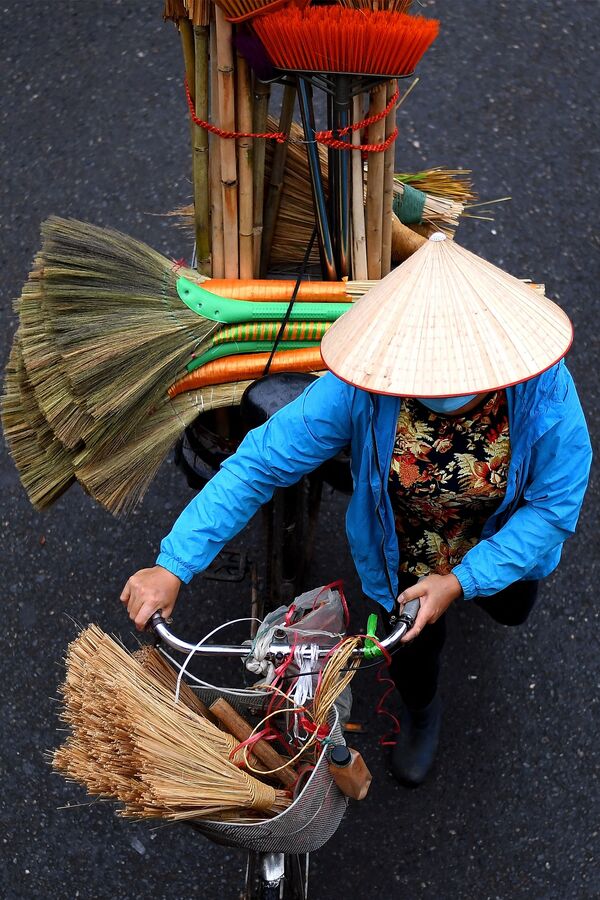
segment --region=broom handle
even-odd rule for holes
[[[351,155],[352,171],[352,251],[353,279],[362,281],[368,279],[366,244],[364,198],[364,170],[361,151],[352,151]],[[361,95],[354,97],[353,106],[353,121],[357,124],[363,117]],[[352,132],[352,143],[358,146],[361,140],[360,131]]]
[[[254,274],[253,229],[253,149],[250,138],[238,138],[239,184],[239,278],[251,279]],[[238,128],[240,132],[251,133],[253,125],[252,94],[251,72],[248,64],[243,56],[238,52],[237,57],[238,118]]]
[[[208,133],[205,129],[193,124],[194,138],[194,161],[193,165],[195,224],[197,269],[202,273],[210,275],[209,185]],[[209,30],[207,26],[195,25],[193,29],[195,53],[195,74],[194,89],[195,111],[197,117],[205,122],[208,118],[208,78],[209,56]]]
[[[397,264],[405,260],[420,248],[423,244],[427,243],[427,238],[415,232],[411,228],[404,224],[394,215],[392,215],[392,239],[391,250],[393,262]]]
[[[264,227],[259,269],[260,277],[264,278],[268,271],[271,251],[279,209],[284,179],[288,148],[288,141],[277,144],[273,153],[269,187],[264,214]],[[283,133],[290,134],[296,97],[296,85],[285,84],[278,130]]]
[[[366,218],[368,279],[381,279],[382,270],[381,263],[384,173],[384,155],[380,152],[370,152],[368,159],[367,190]],[[385,109],[386,103],[386,86],[382,84],[373,90],[370,96],[369,116],[382,113]],[[379,119],[369,127],[369,144],[382,144],[385,137],[385,119]]]
[[[252,753],[269,769],[280,769],[272,774],[285,786],[291,786],[297,780],[297,774],[289,764],[289,760],[282,756],[262,738],[252,745]],[[254,729],[224,698],[219,698],[210,705],[210,710],[233,736],[242,743],[252,736]]]
[[[211,266],[213,278],[224,278],[224,272],[223,206],[221,184],[221,162],[219,145],[221,138],[211,133],[209,141],[210,148],[209,157],[211,248]],[[213,18],[210,27],[210,96],[211,118],[212,122],[217,123],[219,116],[218,75],[216,39],[216,26]]]
[[[225,277],[239,278],[238,219],[236,146],[234,139],[220,138],[221,170],[221,179],[223,202]],[[215,6],[219,99],[220,126],[224,131],[235,132],[235,101],[234,62],[232,42],[232,25],[226,19],[223,11],[220,6]]]
[[[308,81],[298,76],[297,81],[298,98],[304,129],[311,180],[311,184],[321,259],[322,277],[326,280],[338,281],[337,276],[330,230],[321,171],[318,147],[315,138],[315,130],[314,112],[311,101],[312,89]]]
[[[394,180],[395,142],[392,142],[389,148],[384,153],[384,178],[383,201],[381,274],[384,278],[391,270],[392,222],[394,191]],[[386,141],[394,131],[396,124],[396,104],[385,119],[385,135]],[[390,101],[397,88],[397,80],[391,80],[387,83],[386,92],[386,105]]]
[[[263,232],[265,169],[266,139],[254,139],[253,172],[253,256],[254,262],[253,267],[255,276],[258,276],[261,269],[261,260]],[[268,109],[271,91],[270,85],[260,81],[255,74],[253,129],[253,133],[265,133],[267,128],[268,114]]]
[[[333,184],[332,207],[334,211],[333,226],[337,247],[337,257],[336,261],[340,279],[348,277],[350,269],[350,222],[349,207],[350,185],[350,166],[349,151],[341,150],[334,150],[333,159]],[[341,139],[339,131],[350,124],[351,93],[352,81],[351,76],[339,74],[334,77],[333,114],[333,138]]]

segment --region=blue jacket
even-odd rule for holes
[[[329,372],[309,386],[302,395],[244,438],[238,450],[182,512],[169,535],[163,540],[157,562],[186,582],[208,565],[228,541],[235,536],[278,487],[290,485],[350,444],[354,491],[347,510],[346,524],[351,550],[365,593],[389,610],[396,596],[399,553],[387,483],[401,398],[372,394],[346,384]],[[461,584],[465,599],[494,594],[517,580],[547,576],[558,564],[563,542],[574,532],[588,479],[591,457],[589,436],[575,386],[563,361],[541,375],[507,389],[511,450],[506,496],[498,510],[486,521],[480,541],[453,570]]]

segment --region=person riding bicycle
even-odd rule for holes
[[[420,614],[392,661],[391,673],[403,701],[402,730],[393,752],[392,769],[399,782],[412,786],[422,783],[431,768],[437,748],[441,715],[438,681],[439,660],[445,637],[445,612],[456,600],[473,601],[502,625],[523,624],[535,603],[539,581],[557,567],[564,541],[574,532],[587,484],[592,452],[588,432],[573,380],[563,360],[573,338],[569,320],[559,308],[528,286],[438,235],[370,291],[333,325],[322,342],[323,359],[330,370],[260,427],[248,433],[237,450],[181,514],[162,543],[155,567],[135,572],[120,595],[137,627],[142,629],[155,611],[171,615],[181,585],[203,570],[279,487],[289,486],[349,445],[354,489],[346,519],[348,539],[365,594],[382,606],[384,619],[410,599],[421,598]]]

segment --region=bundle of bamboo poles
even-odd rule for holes
[[[264,207],[264,162],[267,139],[246,136],[266,133],[270,87],[258,79],[243,54],[236,49],[239,26],[232,25],[222,7],[205,0],[166,0],[163,17],[175,22],[181,34],[188,99],[195,118],[191,125],[192,167],[194,194],[194,230],[198,271],[219,278],[251,278],[259,275]],[[226,137],[235,132],[239,137]]]
[[[393,180],[391,252],[391,262],[395,265],[407,258],[421,244],[413,235],[426,236],[433,230],[440,230],[452,236],[462,217],[469,215],[468,209],[477,201],[468,170],[451,170],[436,168],[413,174],[395,174]],[[294,122],[291,129],[285,167],[280,185],[277,210],[263,236],[263,248],[267,248],[268,258],[266,269],[296,268],[303,259],[315,223],[307,156],[301,126]],[[366,259],[365,206],[360,204],[360,185],[366,191],[365,169],[360,154],[352,155],[352,179],[356,187],[352,195],[353,251],[354,265],[353,274],[354,280],[367,280]],[[421,211],[420,220],[401,221],[396,212],[400,213],[407,186],[419,192],[417,206]],[[181,227],[191,231],[194,227],[194,207],[192,203],[169,212]],[[328,158],[325,146],[319,146],[319,154],[327,198]],[[266,147],[266,181],[271,184],[271,163],[274,148]],[[319,248],[313,248],[309,262],[313,267],[319,263]],[[277,122],[269,117],[269,128],[276,128]],[[357,102],[355,117],[357,121],[361,115]]]
[[[286,809],[290,802],[289,788],[298,775],[278,753],[277,761],[285,767],[266,780],[248,772],[239,739],[222,728],[226,713],[216,718],[185,685],[175,701],[176,674],[156,650],[144,649],[133,656],[97,626],[89,626],[69,646],[66,659],[66,677],[61,689],[61,719],[71,728],[65,743],[52,754],[52,766],[70,779],[83,784],[91,794],[122,802],[121,816],[175,820],[198,818],[246,820],[273,816]],[[254,773],[268,768],[257,758],[257,743],[248,757]],[[284,787],[273,786],[272,781],[279,781]]]

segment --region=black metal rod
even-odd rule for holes
[[[303,125],[307,149],[316,222],[319,241],[322,275],[325,280],[338,280],[330,229],[317,144],[315,138],[316,131],[312,101],[312,87],[304,78],[297,78],[298,98]]]
[[[340,278],[348,277],[350,269],[350,151],[334,150],[333,166],[334,170],[332,206],[334,210],[333,220],[336,243],[336,262]],[[336,75],[334,81],[333,110],[333,137],[350,143],[352,139],[347,135],[342,137],[339,132],[351,123],[352,77],[345,75]]]

